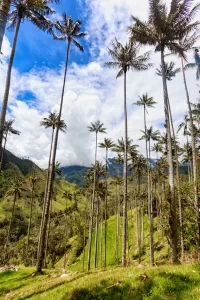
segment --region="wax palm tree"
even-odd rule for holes
[[[6,197],[11,196],[13,196],[13,203],[12,208],[11,215],[8,228],[6,240],[4,247],[4,261],[5,263],[6,253],[7,247],[9,243],[10,237],[11,228],[14,214],[15,210],[15,207],[17,199],[21,197],[22,192],[26,190],[25,189],[23,186],[23,182],[19,180],[17,181],[12,183],[6,193]]]
[[[104,239],[104,268],[106,268],[107,263],[106,265],[107,260],[106,256],[107,242],[107,189],[108,191],[107,176],[106,179],[106,185],[105,202],[105,209],[104,220],[105,224]],[[106,171],[108,171],[108,150],[113,148],[115,145],[115,144],[111,139],[105,138],[104,137],[104,142],[100,143],[99,142],[99,147],[102,148],[106,149]]]
[[[148,189],[148,206],[150,225],[150,256],[151,264],[154,265],[154,248],[153,229],[153,208],[152,189],[151,170],[151,140],[156,141],[158,141],[160,136],[160,132],[158,130],[154,131],[152,126],[148,129],[146,129],[146,132],[142,130],[143,136],[139,139],[142,140],[146,140],[148,144],[148,159],[149,157],[148,170],[149,173],[148,178],[149,176],[148,184],[149,188]]]
[[[52,32],[52,21],[51,21],[45,17],[56,12],[49,7],[49,3],[54,2],[54,0],[11,0],[11,6],[12,10],[9,14],[10,30],[15,28],[15,32],[10,59],[8,66],[8,69],[6,77],[6,82],[4,96],[1,110],[0,121],[0,158],[2,151],[2,146],[3,132],[6,115],[7,105],[9,97],[9,93],[10,89],[12,68],[16,49],[17,41],[21,23],[26,20],[27,20],[34,24],[38,28],[49,33]],[[59,2],[57,0],[55,2]]]
[[[144,130],[145,134],[147,133],[146,116],[147,112],[148,114],[147,108],[154,108],[154,106],[156,103],[153,99],[153,97],[150,97],[146,94],[141,95],[143,96],[139,96],[139,100],[135,103],[132,103],[143,107],[144,119]],[[149,166],[148,147],[148,143],[147,139],[145,139],[146,153],[147,174],[148,188],[148,206],[150,205],[151,199],[151,182]],[[150,244],[151,262],[153,264],[154,264],[153,253],[153,243],[152,246]]]
[[[141,240],[143,216],[142,208],[141,193],[140,189],[141,187],[141,182],[142,176],[147,169],[146,159],[145,159],[143,155],[139,154],[139,155],[133,157],[132,155],[131,160],[131,164],[130,162],[129,167],[130,171],[132,171],[136,174],[138,181],[138,216],[137,223],[138,235],[137,233],[138,239],[138,259],[139,265],[141,262]]]
[[[66,261],[67,256],[66,258],[67,250],[67,235],[68,237],[67,233],[68,229],[67,214],[67,210],[68,208],[67,204],[67,200],[70,200],[71,202],[72,198],[72,193],[70,191],[64,190],[62,196],[63,200],[64,198],[66,202],[65,209],[65,234],[66,238],[65,243],[64,261],[64,269],[66,268],[66,264],[67,260]]]
[[[161,145],[157,142],[156,144],[155,142],[151,149],[151,151],[152,151],[156,152],[156,156],[158,161],[158,153],[162,153],[163,149]]]
[[[109,54],[113,60],[105,64],[107,67],[112,68],[119,69],[116,78],[118,78],[123,75],[124,77],[124,113],[125,133],[124,138],[125,142],[124,161],[124,192],[123,215],[123,223],[122,246],[122,265],[125,266],[126,264],[126,254],[127,232],[127,143],[128,135],[127,112],[127,106],[126,102],[127,102],[126,96],[127,90],[126,83],[127,71],[132,70],[141,71],[146,70],[150,67],[149,60],[150,53],[148,51],[143,55],[138,55],[140,49],[138,44],[130,40],[124,47],[116,38],[112,43],[112,49],[108,49]]]
[[[13,128],[13,124],[15,120],[13,119],[6,121],[4,125],[4,144],[3,148],[2,153],[0,164],[0,172],[2,168],[3,161],[5,150],[6,145],[9,132],[10,134],[19,135],[20,135],[20,131],[17,130]]]
[[[171,81],[173,77],[174,77],[179,73],[181,69],[179,68],[175,68],[175,63],[173,62],[169,62],[171,63],[165,63],[165,75],[167,80],[170,81]],[[161,77],[162,77],[162,66],[161,64],[160,69],[157,68],[156,70],[156,74]]]
[[[192,8],[193,1],[187,0],[181,2],[176,0],[172,0],[169,12],[167,6],[160,0],[149,0],[149,18],[147,22],[143,22],[138,18],[132,15],[132,19],[135,25],[129,27],[129,33],[131,31],[132,39],[137,41],[144,45],[150,45],[155,47],[155,51],[159,51],[161,54],[162,76],[163,83],[164,103],[164,107],[166,123],[166,129],[168,137],[168,151],[169,173],[170,197],[171,197],[170,206],[170,216],[169,220],[170,230],[170,235],[172,250],[172,261],[175,263],[178,259],[178,239],[176,217],[176,203],[175,198],[174,177],[171,134],[170,125],[170,120],[168,106],[168,95],[167,82],[165,70],[165,64],[164,53],[166,49],[185,58],[185,50],[180,43],[181,39],[195,30],[200,23],[197,21],[192,23],[194,17],[200,5],[198,4]]]
[[[48,117],[44,117],[40,123],[40,125],[45,127],[46,129],[51,128],[52,128],[52,132],[50,148],[48,165],[47,172],[46,180],[44,197],[43,202],[43,208],[41,222],[39,238],[38,243],[38,254],[39,252],[40,241],[41,235],[44,219],[45,208],[47,195],[48,184],[49,180],[51,163],[52,155],[53,144],[54,140],[55,130],[58,126],[59,123],[59,130],[64,133],[66,132],[67,126],[64,120],[60,120],[60,123],[59,121],[59,117],[58,113],[54,112],[49,112],[49,113]],[[53,181],[55,176],[55,171],[53,175]],[[52,189],[51,191],[51,196],[52,194]],[[52,188],[53,190],[53,186],[52,184]]]
[[[8,14],[10,7],[10,2],[12,1],[8,0],[2,0],[0,3],[0,52],[1,54],[2,43],[3,39],[6,26],[8,15]]]
[[[62,34],[61,38],[54,34],[54,38],[59,40],[67,40],[68,46],[67,44],[66,60],[64,74],[63,84],[59,111],[58,124],[60,123],[61,117],[64,98],[65,93],[66,79],[68,67],[69,55],[72,43],[82,52],[85,51],[81,45],[77,40],[83,37],[87,34],[81,31],[81,21],[79,20],[73,23],[71,16],[67,18],[66,14],[62,14],[62,22],[58,21],[55,26],[58,31]],[[48,220],[48,216],[50,205],[51,193],[53,181],[55,161],[58,141],[59,129],[59,125],[56,129],[54,143],[52,153],[52,157],[50,170],[49,175],[49,180],[48,184],[46,202],[44,224],[41,234],[41,242],[39,248],[39,252],[37,264],[37,272],[41,273],[44,257],[44,248],[46,236],[46,232]]]
[[[26,253],[26,258],[27,260],[29,248],[30,234],[32,222],[32,215],[33,205],[34,197],[35,185],[38,180],[38,177],[34,175],[29,177],[28,177],[27,181],[30,187],[31,191],[31,198],[30,207],[29,218],[28,231],[27,236]]]
[[[99,237],[98,239],[99,225],[99,212],[100,208],[99,197],[103,196],[104,200],[105,198],[106,189],[105,188],[103,192],[103,188],[101,184],[100,186],[100,177],[104,177],[107,176],[107,172],[106,168],[104,164],[98,161],[97,160],[95,165],[93,165],[92,173],[93,172],[95,174],[97,183],[97,191],[96,216],[96,221],[95,236],[95,240],[94,259],[94,268],[97,268],[98,262],[98,243]]]
[[[91,255],[92,239],[93,218],[94,212],[94,202],[95,198],[96,182],[96,168],[94,168],[93,186],[91,202],[90,218],[89,233],[88,255],[88,262],[87,269],[90,270]],[[88,128],[90,132],[94,132],[95,134],[95,154],[94,165],[96,165],[97,161],[97,152],[98,134],[101,133],[106,133],[106,128],[102,127],[104,126],[103,122],[102,124],[99,120],[94,123],[92,121],[91,124]]]

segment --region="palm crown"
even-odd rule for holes
[[[139,100],[135,103],[133,103],[139,106],[143,106],[146,110],[146,107],[153,108],[154,106],[157,102],[156,103],[153,99],[153,97],[148,97],[148,95],[146,94],[144,94],[140,97],[139,95]]]
[[[65,132],[66,132],[67,127],[64,120],[60,120],[60,123],[59,120],[59,115],[55,112],[50,112],[48,118],[45,117],[40,123],[40,125],[45,127],[46,128],[52,127],[54,130],[58,125],[59,122],[59,127],[60,131]]]
[[[65,40],[67,39],[69,43],[72,42],[79,50],[83,52],[84,50],[83,46],[76,40],[87,35],[86,34],[85,32],[80,32],[81,28],[81,21],[79,20],[73,23],[73,19],[71,17],[67,17],[66,14],[62,14],[62,21],[57,21],[55,24],[55,28],[63,35],[59,37],[54,32],[53,34],[54,38],[60,40]]]
[[[115,145],[115,144],[112,140],[108,138],[104,138],[104,142],[100,143],[99,142],[99,147],[102,148],[110,149],[114,147]]]
[[[145,140],[150,141],[150,139],[157,141],[158,141],[160,136],[160,132],[158,130],[154,131],[153,132],[153,127],[151,126],[150,128],[146,130],[146,134],[143,130],[141,130],[143,134],[143,135],[139,140],[147,139]]]
[[[175,68],[175,63],[173,62],[169,62],[171,63],[165,63],[165,75],[167,80],[169,81],[173,80],[171,79],[176,76],[176,74],[180,72],[180,68]],[[157,75],[162,77],[162,67],[161,65],[159,70],[157,67],[156,72]]]
[[[193,0],[187,0],[183,1],[177,0],[172,0],[171,3],[170,9],[168,12],[167,6],[160,0],[149,0],[149,17],[147,22],[143,22],[138,18],[132,15],[132,20],[134,23],[134,25],[129,27],[128,29],[131,34],[133,39],[145,45],[150,45],[155,47],[155,51],[164,51],[165,48],[169,49],[172,53],[178,54],[182,57],[186,58],[185,52],[189,47],[189,43],[193,44],[193,38],[188,39],[187,45],[186,47],[184,43],[180,43],[181,40],[190,33],[195,31],[200,23],[197,21],[192,22],[200,6],[200,4],[196,4],[192,9]],[[196,36],[194,32],[195,40]]]
[[[108,48],[108,52],[111,57],[112,57],[113,61],[107,62],[104,65],[110,68],[115,68],[119,69],[119,71],[116,77],[118,78],[128,71],[130,70],[134,70],[139,71],[147,70],[151,65],[152,64],[148,63],[150,55],[150,52],[146,52],[145,54],[139,56],[138,54],[140,49],[139,44],[132,42],[131,40],[124,46],[115,38],[112,42],[112,49]]]
[[[17,130],[13,128],[13,126],[14,120],[12,119],[7,121],[6,121],[4,125],[4,132],[5,134],[12,133],[10,134],[20,135],[20,131]]]
[[[90,126],[88,126],[89,131],[91,132],[95,132],[96,134],[99,133],[106,133],[106,128],[102,127],[105,125],[98,120],[94,123],[92,121]]]
[[[9,14],[9,20],[11,24],[10,27],[12,29],[16,26],[19,19],[21,20],[25,20],[26,19],[32,22],[38,28],[48,32],[48,33],[52,33],[53,23],[53,22],[44,16],[49,15],[55,13],[53,9],[49,7],[49,4],[55,2],[59,3],[59,0],[11,0],[11,7],[13,7],[13,9]]]

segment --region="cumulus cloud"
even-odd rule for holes
[[[147,15],[147,0],[109,0],[85,0],[87,7],[87,24],[88,40],[91,45],[90,52],[90,62],[86,65],[81,65],[77,62],[70,65],[66,87],[62,117],[65,121],[68,127],[66,134],[60,133],[58,146],[57,159],[63,166],[77,164],[92,165],[94,156],[95,135],[87,130],[89,123],[99,119],[107,129],[106,136],[115,140],[124,135],[123,106],[123,78],[116,80],[116,70],[109,70],[104,67],[104,63],[108,60],[107,49],[110,45],[112,39],[116,36],[124,43],[127,39],[126,27],[130,22],[130,15],[134,14],[145,19]],[[49,111],[58,111],[60,100],[63,77],[63,67],[58,70],[46,68],[38,69],[34,68],[27,73],[20,74],[17,70],[13,68],[11,91],[9,101],[9,108],[8,117],[16,118],[15,127],[22,132],[20,136],[9,136],[7,148],[17,155],[29,157],[41,167],[47,166],[51,137],[51,130],[42,128],[39,124],[43,117],[47,117]],[[138,96],[147,93],[154,98],[157,103],[154,109],[150,109],[147,118],[148,127],[152,126],[164,132],[163,124],[164,116],[162,82],[160,77],[155,74],[155,70],[160,64],[160,55],[152,53],[152,60],[155,66],[147,72],[129,72],[127,78],[128,133],[135,143],[139,144],[141,152],[145,153],[144,141],[139,141],[143,127],[143,109],[132,104],[137,101]],[[187,109],[186,99],[181,72],[169,85],[169,93],[175,127],[181,122]],[[187,78],[191,101],[195,102],[198,95],[198,91],[194,71],[188,71]],[[3,90],[7,65],[6,58],[0,70],[0,97],[3,98]],[[3,45],[4,56],[9,56],[10,46],[6,38]],[[99,148],[98,158],[102,160],[105,152]],[[167,60],[173,60],[180,67],[179,58],[172,57]],[[194,61],[192,51],[188,56],[188,61]],[[105,135],[99,134],[99,142],[103,140]],[[184,143],[184,138],[180,135],[180,142]],[[142,53],[146,49],[141,49]]]

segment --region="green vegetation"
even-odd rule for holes
[[[176,266],[143,267],[112,268],[96,272],[84,273],[67,273],[69,276],[63,279],[59,278],[61,274],[60,270],[55,271],[47,270],[43,276],[32,277],[33,268],[22,268],[16,272],[7,272],[0,275],[0,280],[1,284],[0,291],[0,299],[18,300],[21,299],[57,299],[86,300],[101,299],[114,300],[112,299],[156,300],[178,299],[185,300],[191,299],[198,300],[200,297],[200,266],[197,264],[185,264]]]

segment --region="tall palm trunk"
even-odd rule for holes
[[[65,241],[65,245],[64,260],[64,265],[63,266],[65,270],[66,267],[66,262],[67,248],[67,231],[68,227],[67,216],[67,198],[66,200],[66,213],[65,228],[65,233],[66,237]]]
[[[48,220],[50,204],[52,187],[53,186],[54,170],[56,154],[57,147],[58,141],[59,129],[59,125],[61,118],[63,103],[65,91],[66,78],[67,74],[69,55],[70,45],[70,41],[68,38],[68,45],[67,49],[66,62],[64,76],[62,92],[60,106],[59,114],[58,119],[58,123],[56,129],[54,142],[52,152],[52,157],[50,169],[49,174],[49,180],[48,184],[46,200],[44,212],[44,220],[41,232],[41,236],[40,241],[39,250],[37,262],[37,272],[40,273],[42,272],[42,268],[44,260],[45,245],[46,235]]]
[[[107,262],[107,256],[106,258],[107,250],[107,192],[108,188],[107,173],[106,175],[106,186],[105,201],[105,225],[104,240],[104,268],[106,268]],[[106,147],[106,173],[108,169],[108,161],[107,163],[108,155],[108,150]]]
[[[150,183],[149,181],[150,187],[149,186],[150,194],[149,211],[150,233],[150,259],[151,265],[154,265],[154,237],[153,220],[153,204],[152,187],[152,181],[151,164],[150,166],[151,162],[150,163],[151,157],[150,153],[151,146],[150,141],[151,143],[151,139],[149,139],[149,177]]]
[[[83,273],[85,270],[85,252],[86,238],[86,223],[87,221],[86,214],[85,212],[84,224],[84,228],[83,243],[83,254],[82,269]]]
[[[141,225],[142,219],[142,211],[140,195],[141,182],[140,173],[138,173],[138,197],[139,201],[138,218],[138,261],[140,265],[141,261],[141,237],[142,223]]]
[[[180,188],[180,182],[179,165],[178,156],[177,152],[176,141],[176,137],[174,129],[172,115],[170,103],[169,98],[168,100],[168,106],[170,118],[172,131],[174,142],[175,157],[176,163],[176,171],[177,189],[178,202],[179,210],[179,215],[180,231],[180,235],[181,253],[181,259],[183,262],[184,258],[184,245],[183,228],[183,219],[182,208],[182,204]]]
[[[0,51],[1,53],[2,43],[3,39],[6,26],[8,14],[10,6],[10,0],[1,0],[0,5]]]
[[[9,242],[10,236],[11,227],[13,219],[15,208],[17,198],[17,194],[15,192],[14,196],[12,209],[11,218],[10,218],[8,230],[6,240],[4,247],[4,257],[3,262],[5,263],[6,258],[6,254],[7,246]]]
[[[94,172],[93,187],[91,203],[90,213],[90,217],[89,234],[88,251],[88,261],[87,268],[88,272],[90,270],[91,258],[92,239],[92,237],[93,222],[94,210],[94,202],[95,198],[96,182],[96,169],[97,151],[97,133],[96,131],[96,136],[95,153],[95,167]]]
[[[127,246],[127,147],[128,133],[127,114],[126,94],[126,76],[127,72],[125,69],[124,74],[124,113],[125,129],[124,148],[124,190],[123,209],[123,222],[122,241],[122,266],[126,266],[127,262],[126,254]]]
[[[1,157],[0,166],[0,172],[2,169],[3,161],[5,152],[6,142],[7,144],[7,139],[8,131],[6,131],[6,134],[3,148]]]
[[[167,142],[167,152],[168,156],[169,172],[169,189],[170,193],[169,197],[170,211],[169,219],[170,233],[170,237],[172,252],[172,262],[175,263],[178,261],[178,241],[177,226],[176,205],[175,197],[174,176],[174,168],[173,164],[172,145],[171,134],[170,123],[168,105],[168,98],[169,100],[168,94],[166,77],[165,72],[164,50],[161,50],[161,54],[162,76],[163,85],[164,101],[164,109],[166,122]]]
[[[7,106],[9,97],[10,86],[11,82],[12,68],[15,54],[17,41],[19,31],[21,22],[21,18],[19,17],[18,17],[13,43],[10,59],[8,66],[7,74],[6,78],[6,82],[4,96],[2,106],[1,114],[0,119],[0,157],[2,157],[2,150],[3,152],[2,146],[3,134],[5,121],[6,115]]]
[[[97,201],[96,216],[96,222],[95,237],[95,244],[94,259],[94,268],[97,268],[98,266],[98,249],[99,233],[98,235],[99,231],[99,196],[97,193]],[[98,177],[98,184],[99,182],[99,175]]]
[[[183,58],[181,58],[181,59],[183,78],[185,89],[188,107],[189,113],[189,119],[191,138],[192,153],[192,157],[193,165],[192,163],[193,171],[194,191],[195,204],[196,212],[197,218],[196,216],[197,234],[197,239],[198,253],[199,259],[200,257],[200,203],[198,195],[198,183],[197,164],[196,154],[195,141],[194,132],[193,121],[191,105],[189,97],[189,94],[187,86],[185,73],[184,68]]]
[[[148,209],[150,228],[150,261],[153,266],[154,264],[154,250],[153,231],[153,223],[152,206],[152,194],[151,181],[150,162],[150,141],[149,144],[149,155],[148,152],[148,143],[147,139],[145,139],[146,153],[147,172],[148,190]],[[145,135],[145,137],[147,133],[146,116],[146,108],[144,104],[144,119]]]
[[[34,183],[31,189],[31,200],[30,207],[29,220],[28,229],[27,238],[26,253],[26,262],[28,258],[29,243],[30,239],[30,233],[32,222],[32,214],[33,204],[34,196],[33,198],[34,188]]]
[[[53,126],[51,141],[50,151],[49,155],[48,168],[46,180],[45,187],[45,192],[43,202],[43,206],[41,222],[40,226],[40,230],[38,242],[37,256],[38,258],[40,245],[41,234],[43,226],[44,218],[45,209],[47,193],[49,181],[50,168],[51,162],[52,150],[53,146],[54,134],[55,129]]]

